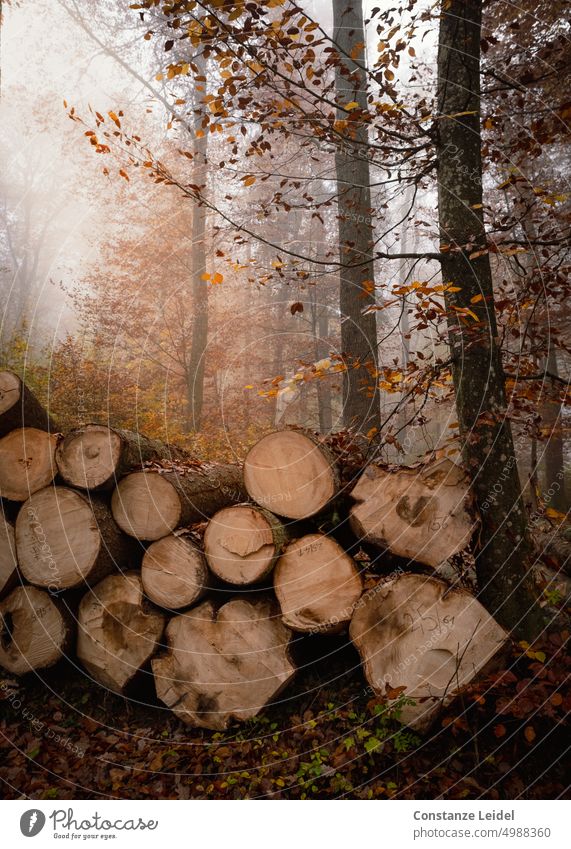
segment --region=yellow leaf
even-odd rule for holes
[[[109,116],[116,125],[120,128],[121,124],[119,119],[115,112],[109,110],[108,114]]]
[[[484,296],[481,294],[479,294],[471,298],[470,302],[473,304],[475,304],[481,301],[481,299],[482,301]]]
[[[554,508],[548,507],[545,511],[545,515],[549,518],[557,520],[562,520],[566,518],[566,514],[558,511]]]
[[[210,280],[210,274],[208,273],[204,273],[201,275],[201,279],[206,281]]]
[[[448,286],[446,289],[446,291],[451,292],[457,292],[461,291],[461,287],[452,286]]]
[[[256,177],[249,175],[251,176],[244,177],[242,178],[243,182],[243,184],[245,187],[253,185],[256,181]]]
[[[355,101],[352,101],[345,105],[345,110],[347,111],[351,111],[355,109],[359,108],[359,103]]]

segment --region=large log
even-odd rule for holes
[[[229,504],[242,501],[244,497],[241,471],[237,466],[206,464],[199,468],[190,468],[181,472],[149,470],[134,472],[122,479],[114,491],[111,504],[113,514],[120,528],[130,535],[142,540],[153,541],[167,535],[180,526],[185,526],[203,520]]]
[[[349,622],[363,589],[361,576],[355,562],[335,540],[322,534],[307,534],[289,545],[279,560],[274,573],[274,587],[281,609],[283,622],[294,630],[308,633],[335,632],[343,629]]]
[[[352,497],[356,503],[350,510],[350,525],[359,538],[404,557],[435,567],[467,546],[477,524],[470,507],[469,485],[462,469],[445,459],[418,467],[386,467],[371,465],[366,468],[352,491]]]
[[[105,687],[120,694],[125,693],[138,677],[157,648],[164,629],[165,617],[145,601],[141,579],[137,573],[128,572],[122,575],[110,575],[84,596],[79,607],[77,654],[80,661],[94,679]]]
[[[270,574],[289,537],[287,528],[270,512],[255,505],[243,504],[226,508],[215,514],[208,524],[204,538],[205,553],[211,570],[224,581],[236,585],[247,585],[259,582]]]
[[[275,601],[265,598],[253,600],[233,599],[217,610],[209,600],[187,613],[173,618],[165,630],[169,653],[154,659],[152,665],[158,697],[182,720],[189,725],[218,730],[225,730],[232,720],[245,721],[258,715],[265,706],[278,695],[294,676],[296,670],[289,654],[289,643],[293,633],[281,622]]]
[[[10,371],[0,371],[0,437],[15,429],[22,427],[29,427],[54,432],[58,429],[49,415],[35,396],[26,386],[17,375]]]
[[[428,728],[442,706],[450,702],[462,687],[469,683],[489,662],[509,637],[475,598],[465,590],[450,587],[439,579],[422,575],[405,574],[379,585],[365,594],[357,605],[350,627],[350,636],[361,656],[366,677],[374,692],[383,697],[388,691],[404,687],[403,697],[414,702],[403,706],[400,718],[403,723],[422,731]]]
[[[56,453],[56,459],[59,471],[63,479],[70,485],[85,489],[109,489],[116,485],[121,477],[149,462],[174,461],[182,461],[185,455],[181,450],[134,432],[116,429],[96,424],[88,424],[69,433],[60,441]]]
[[[165,537],[152,543],[145,552],[142,563],[141,577],[145,593],[151,601],[161,607],[171,610],[176,610],[190,606],[202,598],[209,586],[209,572],[204,554],[187,534],[179,532]]]
[[[53,479],[57,471],[55,460],[55,453],[58,437],[54,434],[34,428],[27,427],[15,429],[0,440],[0,496],[13,501],[25,501],[33,493],[49,484]]]
[[[115,523],[107,505],[95,498],[88,499],[80,493],[67,487],[50,486],[34,494],[21,508],[16,521],[16,548],[21,572],[27,581],[54,591],[92,584],[114,570],[126,567],[136,555],[134,542],[123,535]]]
[[[19,675],[53,666],[70,649],[73,631],[71,618],[67,613],[47,592],[31,586],[19,586],[6,598],[0,604],[0,665],[10,673]]]
[[[247,454],[244,464],[244,482],[249,495],[255,502],[281,516],[293,519],[308,518],[320,512],[339,491],[340,483],[340,474],[333,454],[329,448],[309,434],[296,430],[284,430],[269,434],[261,439]]]
[[[14,526],[7,519],[2,512],[0,515],[0,599],[4,596],[16,585],[18,576]]]

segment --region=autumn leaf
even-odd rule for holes
[[[112,111],[109,111],[108,114],[111,119],[116,125],[116,126],[120,128],[121,124],[119,119],[116,113]]]
[[[221,273],[217,272],[212,275],[211,280],[212,285],[218,285],[222,283],[224,279],[223,275]]]
[[[127,173],[122,169],[119,170],[119,175],[123,177],[125,180],[129,181],[130,179]]]
[[[470,303],[475,304],[483,300],[483,294],[479,294],[474,296],[470,299]]]
[[[298,312],[301,313],[304,311],[304,307],[302,303],[300,302],[294,302],[290,307],[290,311],[292,315],[294,315]]]
[[[499,725],[495,725],[493,729],[494,735],[498,738],[505,736],[506,732],[506,727],[502,724],[497,724]]]
[[[527,742],[531,744],[535,739],[536,737],[536,733],[533,727],[531,726],[527,726],[524,731],[524,735]]]
[[[243,183],[245,187],[253,185],[256,181],[256,177],[251,175],[249,175],[242,178]]]

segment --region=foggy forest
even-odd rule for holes
[[[569,398],[571,35],[565,2],[487,0],[3,0],[1,9],[0,360],[0,778],[6,799],[557,799],[568,791],[571,568]]]

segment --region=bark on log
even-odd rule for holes
[[[151,544],[143,557],[141,575],[144,590],[149,599],[159,606],[171,610],[176,610],[190,606],[202,598],[209,586],[209,572],[204,554],[185,533],[176,533],[165,537]]]
[[[58,437],[43,430],[27,427],[15,429],[0,440],[0,496],[13,501],[25,501],[33,493],[49,484],[53,479],[57,471],[55,460],[55,453]]]
[[[360,538],[402,557],[409,558],[434,567],[466,547],[477,524],[470,510],[469,486],[462,469],[445,459],[419,467],[388,468],[375,465],[368,466],[353,489],[352,497],[357,503],[350,509],[350,526]]]
[[[56,591],[81,586],[85,583],[91,585],[114,570],[126,567],[136,555],[136,547],[131,540],[123,535],[115,523],[107,505],[94,498],[88,500],[83,494],[69,488],[50,486],[34,494],[21,508],[16,521],[16,548],[21,572],[28,582]]]
[[[295,631],[310,633],[340,631],[349,623],[363,588],[361,576],[355,562],[335,540],[322,534],[309,534],[289,544],[279,560],[274,573],[274,587],[281,609],[283,622]]]
[[[256,583],[267,577],[273,569],[289,538],[287,529],[278,518],[268,511],[255,505],[243,504],[226,508],[216,513],[207,526],[204,538],[205,553],[211,570],[221,579],[231,584],[243,586]]]
[[[139,539],[153,541],[167,535],[180,526],[185,526],[205,519],[221,508],[244,499],[241,470],[237,466],[225,465],[205,465],[199,468],[186,470],[182,473],[172,471],[164,472],[149,470],[131,473],[120,481],[112,496],[112,511],[118,526],[128,534]]]
[[[0,603],[0,665],[12,674],[22,675],[34,670],[44,669],[57,663],[67,652],[70,647],[73,631],[71,619],[67,613],[47,592],[31,586],[19,586]]]
[[[0,514],[0,598],[4,597],[17,583],[18,574],[14,527],[3,514]]]
[[[53,432],[57,432],[57,427],[49,415],[35,396],[26,386],[17,375],[10,371],[0,371],[0,438],[15,429],[22,427],[30,427]]]
[[[95,424],[89,424],[70,433],[59,443],[56,453],[56,459],[59,471],[63,479],[70,485],[85,489],[109,489],[116,485],[121,477],[148,462],[173,461],[182,461],[186,455],[183,451],[137,433]]]
[[[262,506],[281,516],[293,519],[308,518],[320,512],[338,492],[340,485],[340,476],[334,456],[330,449],[308,433],[295,430],[284,430],[269,434],[261,439],[249,452],[244,463],[244,483],[251,498]]]
[[[289,642],[293,634],[281,621],[275,600],[259,598],[253,601],[245,599],[232,599],[217,611],[210,601],[205,602],[184,615],[173,618],[165,630],[169,653],[153,660],[152,665],[158,697],[186,724],[217,730],[225,730],[232,720],[245,721],[259,714],[268,703],[275,698],[291,680],[296,670],[289,656]]]
[[[407,574],[379,585],[365,594],[357,605],[350,627],[350,636],[359,651],[367,680],[376,694],[384,696],[387,689],[405,688],[403,696],[415,702],[403,707],[400,719],[405,724],[422,731],[428,728],[442,706],[450,702],[461,688],[472,680],[502,647],[508,635],[471,594],[462,589],[450,588],[445,582],[431,577]]]
[[[120,575],[110,575],[84,596],[79,607],[77,654],[80,661],[95,680],[112,691],[123,694],[139,675],[157,648],[164,629],[165,617],[145,601],[141,579],[137,573],[130,572]]]

